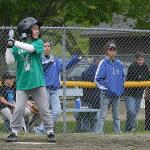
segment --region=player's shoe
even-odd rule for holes
[[[6,142],[17,142],[17,138],[16,134],[12,132],[8,137],[7,136]]]
[[[50,143],[56,143],[56,141],[55,134],[51,132],[47,135],[47,141]]]

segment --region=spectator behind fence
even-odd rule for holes
[[[105,133],[103,131],[104,122],[109,105],[110,106],[112,106],[112,108],[113,124],[115,133],[119,134],[121,132],[120,128],[119,109],[119,105],[120,101],[119,97],[121,96],[124,91],[124,76],[125,78],[123,65],[116,57],[116,46],[114,42],[109,42],[106,44],[105,51],[106,57],[101,61],[97,69],[95,77],[95,81],[97,85],[101,92],[100,95],[100,110],[99,119],[97,125],[97,129],[98,129],[97,133],[101,134]]]
[[[49,103],[50,107],[52,110],[52,117],[54,124],[58,118],[61,114],[61,106],[59,97],[58,93],[58,89],[60,89],[60,74],[64,67],[67,69],[71,68],[74,65],[81,59],[77,54],[73,55],[71,59],[70,60],[65,62],[65,65],[63,61],[63,60],[57,57],[53,57],[55,56],[51,55],[52,45],[49,41],[45,41],[44,44],[44,54],[42,57],[42,61],[44,73],[44,77],[45,77],[47,93],[49,98]],[[35,128],[34,127],[35,132],[40,134],[45,132],[45,130],[43,124],[41,124],[41,125]]]
[[[1,106],[0,104],[1,111],[0,111],[3,116],[4,121],[4,125],[7,131],[11,130],[10,129],[10,124],[12,119],[12,115],[15,107],[15,99],[16,91],[14,85],[14,76],[10,75],[12,74],[7,73],[3,75],[2,80],[2,86],[0,88],[0,100]],[[23,117],[21,123],[21,124],[23,131],[27,132],[26,125]]]
[[[26,103],[29,96],[30,95],[31,95],[35,102],[39,110],[39,113],[45,125],[47,132],[47,141],[51,143],[56,142],[55,135],[53,131],[53,123],[52,119],[50,115],[50,111],[48,101],[48,96],[47,96],[45,84],[43,70],[41,60],[41,58],[43,50],[43,40],[39,37],[41,36],[40,32],[40,28],[42,24],[42,23],[31,17],[28,17],[22,20],[21,20],[17,26],[17,29],[19,33],[22,37],[23,42],[17,41],[13,39],[9,39],[8,41],[6,53],[6,60],[7,64],[11,64],[15,62],[15,60],[17,64],[16,87],[17,88],[16,95],[16,105],[15,110],[13,114],[11,126],[12,128],[12,133],[7,137],[6,142],[16,142],[17,140],[17,135],[20,129],[21,119],[23,115]]]
[[[150,87],[147,87],[145,90],[144,96],[145,104],[145,130],[150,130]]]
[[[82,113],[78,113],[78,115],[76,115],[77,126],[77,130],[80,132],[94,132],[96,131],[95,126],[96,128],[97,116],[97,112],[84,112]],[[100,98],[100,93],[98,88],[83,88],[83,97],[81,97],[81,106],[84,107],[84,106],[90,108],[97,109],[99,108]],[[93,60],[95,61],[82,73],[81,78],[82,81],[88,81],[93,82],[94,80],[95,75],[98,65],[100,61],[99,57],[97,57]]]
[[[144,88],[142,87],[134,87],[130,88],[127,88],[125,91],[125,101],[127,112],[125,127],[125,132],[128,132],[135,131],[136,127],[136,118],[140,108],[141,104],[141,100],[143,96],[144,90]],[[147,65],[145,64],[144,55],[142,52],[138,52],[135,56],[135,59],[133,63],[129,66],[126,79],[128,81],[142,81],[149,80],[150,78],[149,70]]]

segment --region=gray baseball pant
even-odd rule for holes
[[[29,95],[31,95],[37,106],[39,110],[40,115],[46,130],[48,131],[46,132],[53,131],[53,122],[51,118],[49,106],[48,97],[46,92],[46,88],[44,87],[39,87],[30,90],[22,91],[16,91],[16,106],[13,115],[11,125],[12,131],[19,131],[21,127],[21,123],[22,117],[24,114],[25,110],[25,106],[27,102]]]

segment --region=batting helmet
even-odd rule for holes
[[[20,34],[23,33],[27,33],[27,34],[31,32],[31,27],[35,24],[37,24],[40,28],[42,24],[42,23],[36,20],[36,19],[32,17],[28,17],[19,22],[19,25],[18,23],[17,28]]]

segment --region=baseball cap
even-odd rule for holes
[[[112,48],[116,49],[116,45],[113,43],[109,43],[107,48],[109,49]]]
[[[15,77],[13,76],[9,73],[5,73],[2,77],[2,80],[11,79],[13,79]]]

